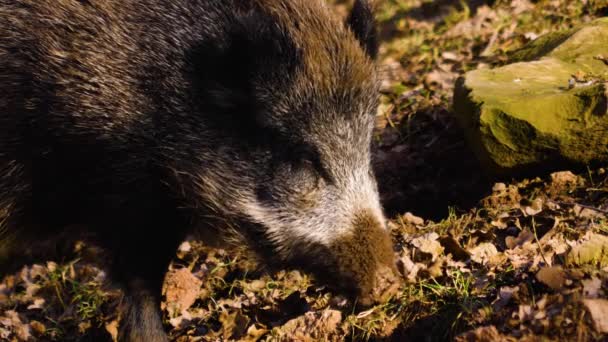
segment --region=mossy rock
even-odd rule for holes
[[[566,264],[570,266],[582,266],[587,265],[596,266],[602,268],[608,266],[608,237],[603,235],[596,234],[592,234],[589,239],[581,244],[574,247],[568,254],[566,258]]]
[[[494,69],[482,69],[469,72],[459,79],[454,93],[454,109],[470,144],[484,166],[492,173],[500,175],[509,175],[539,168],[551,168],[561,165],[587,165],[591,163],[608,161],[608,64],[601,56],[608,57],[608,18],[603,18],[573,29],[543,36],[511,55],[515,63]]]

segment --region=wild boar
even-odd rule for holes
[[[166,341],[159,309],[161,283],[178,243],[193,229],[245,242],[270,265],[301,268],[366,303],[375,298],[377,278],[390,277],[394,269],[392,246],[379,200],[376,182],[369,160],[378,85],[374,60],[377,50],[371,6],[366,0],[357,0],[345,23],[320,0],[0,0],[0,259],[5,262],[28,246],[31,241],[53,236],[75,222],[97,235],[100,244],[113,253],[112,278],[124,285],[128,305],[121,323],[120,340],[139,341]]]

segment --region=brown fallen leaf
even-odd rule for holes
[[[431,263],[432,262],[436,261],[439,256],[443,253],[444,249],[441,245],[437,240],[440,236],[436,233],[429,233],[422,236],[412,239],[411,244],[420,252],[415,254],[414,255],[414,261],[421,261],[430,259]]]
[[[45,299],[43,298],[35,298],[32,305],[31,303],[27,308],[29,310],[40,309],[44,309],[45,301]]]
[[[498,294],[498,298],[492,303],[495,311],[498,311],[505,307],[511,300],[512,297],[519,291],[519,287],[516,286],[512,287],[506,286],[504,286],[499,289]]]
[[[526,216],[534,216],[538,214],[543,211],[543,202],[541,198],[538,198],[534,200],[528,205],[522,206],[521,210],[525,217]]]
[[[489,326],[485,327],[480,327],[470,331],[464,333],[456,337],[454,341],[461,342],[495,342],[506,341],[506,338],[503,337],[494,326]]]
[[[448,90],[448,89],[452,89],[454,84],[457,77],[457,73],[441,70],[434,70],[426,74],[424,81],[426,85],[430,86],[434,84],[438,85],[440,88]]]
[[[425,264],[417,263],[413,262],[408,255],[405,254],[398,259],[397,264],[398,269],[407,280],[411,282],[415,281],[419,271],[426,268]]]
[[[471,260],[472,260],[480,264],[487,264],[492,258],[498,254],[498,251],[494,244],[488,242],[484,242],[468,250],[471,255]]]
[[[34,320],[33,319],[30,323],[30,325],[33,331],[37,333],[38,335],[42,335],[46,332],[46,328],[44,324],[38,321]]]
[[[549,287],[554,290],[559,290],[563,288],[566,283],[567,278],[567,274],[561,266],[554,266],[550,267],[544,267],[539,270],[536,275],[537,280],[541,282]]]
[[[507,187],[505,183],[495,183],[493,187],[492,186],[492,191],[495,192],[502,192],[507,190]]]
[[[461,261],[468,260],[470,256],[468,252],[451,236],[444,236],[439,239],[439,243],[444,247],[446,256],[451,253],[453,260]]]
[[[255,325],[257,324],[252,324],[247,330],[247,334],[241,340],[241,341],[248,342],[256,342],[268,332],[268,330],[264,328],[259,328]]]
[[[521,231],[517,237],[509,236],[506,237],[505,242],[507,246],[509,249],[513,249],[519,246],[523,245],[527,242],[534,240],[534,234],[530,231],[526,229],[522,231]]]
[[[7,340],[8,340],[11,334],[11,332],[7,329],[4,328],[0,326],[0,339]]]
[[[584,305],[589,312],[593,321],[596,330],[601,333],[608,333],[608,300],[604,299],[586,299],[582,301]]]
[[[185,310],[183,311],[182,311],[180,315],[177,316],[170,319],[169,318],[169,323],[175,328],[182,328],[184,325],[189,324],[192,319],[192,317],[189,312],[189,311]]]
[[[28,341],[31,337],[31,329],[29,324],[23,322],[16,311],[12,310],[7,310],[9,311],[4,312],[4,316],[0,316],[0,323],[11,330],[16,336],[19,341]]]
[[[576,185],[580,178],[570,171],[558,171],[560,172],[555,172],[550,175],[552,185],[555,186],[567,186]]]
[[[118,340],[118,320],[114,320],[110,322],[105,324],[105,328],[108,333],[109,333],[111,337],[113,342],[117,342]]]
[[[308,312],[304,315],[296,318],[289,321],[279,328],[279,341],[317,341],[321,340],[328,341],[337,341],[341,339],[336,334],[339,324],[342,320],[342,315],[340,311],[334,310],[326,310],[318,312]]]
[[[414,225],[419,226],[424,224],[424,219],[420,218],[421,217],[416,216],[409,212],[408,212],[402,216],[402,219],[406,222]]]
[[[574,213],[579,217],[583,218],[594,219],[604,219],[607,217],[606,216],[603,211],[592,207],[585,207],[578,204],[576,204],[573,208]]]
[[[238,339],[246,333],[247,329],[250,319],[242,314],[240,310],[232,312],[224,311],[220,314],[219,320],[222,324],[224,340],[234,339]]]
[[[88,330],[90,329],[92,325],[90,321],[88,320],[86,321],[80,322],[78,325],[78,329],[81,334],[83,334]]]
[[[197,298],[202,285],[202,281],[193,275],[188,268],[180,268],[182,269],[172,270],[167,273],[164,284],[163,292],[166,298],[166,307],[170,317],[174,317],[181,312],[190,308]]]

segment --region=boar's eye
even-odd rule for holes
[[[308,193],[318,188],[323,178],[324,172],[320,157],[317,151],[312,148],[305,146],[296,146],[288,149],[287,162],[286,168],[287,174],[283,175],[289,178],[288,183],[291,184],[292,190],[298,193]]]
[[[325,169],[321,161],[320,155],[318,151],[312,147],[306,146],[300,146],[290,150],[290,156],[289,158],[291,161],[295,171],[299,169],[303,169],[310,172],[315,173],[315,177],[325,178]]]
[[[319,154],[314,149],[303,146],[297,146],[293,144],[283,144],[279,150],[275,150],[274,158],[272,165],[268,165],[272,168],[272,181],[266,182],[257,190],[257,194],[261,201],[279,202],[290,201],[300,203],[311,199],[310,195],[314,194],[324,183],[324,173]]]

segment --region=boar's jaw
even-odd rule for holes
[[[390,235],[383,222],[379,221],[371,210],[361,210],[353,219],[350,232],[337,238],[328,245],[312,242],[301,245],[294,249],[286,262],[289,266],[311,272],[323,284],[327,285],[332,289],[344,294],[357,301],[359,305],[367,306],[387,300],[388,296],[393,295],[401,284],[395,265],[395,259]]]
[[[252,246],[272,268],[288,266],[311,272],[322,282],[339,291],[353,297],[358,297],[359,303],[366,305],[379,301],[386,291],[376,288],[379,282],[389,279],[390,285],[397,284],[395,280],[396,271],[392,243],[379,206],[373,205],[366,207],[355,205],[350,207],[348,221],[342,221],[342,227],[329,234],[328,230],[331,226],[311,232],[312,227],[304,225],[293,230],[284,226],[285,222],[270,219],[270,213],[257,205],[250,205],[248,211],[255,223],[258,238],[252,241]]]

